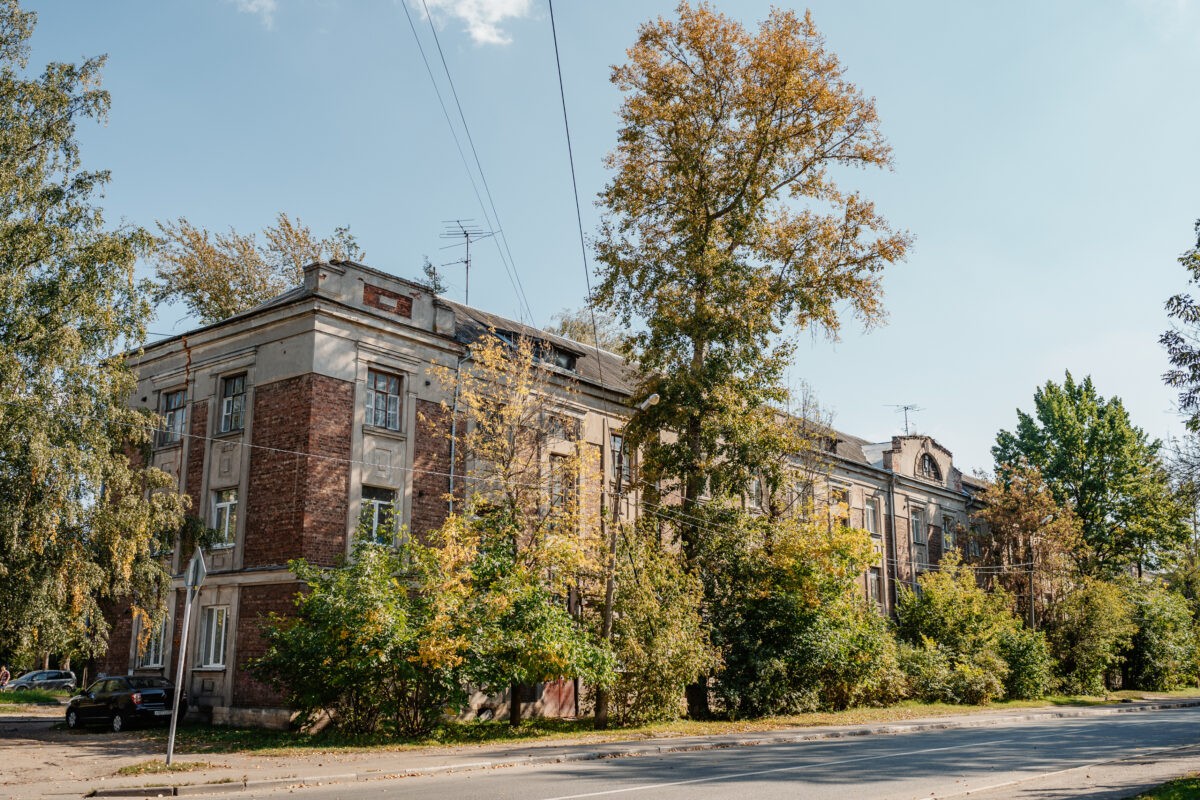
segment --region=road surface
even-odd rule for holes
[[[237,796],[278,800],[286,793],[303,800],[449,799],[466,800],[616,800],[745,798],[749,800],[848,800],[970,797],[991,800],[998,798],[1123,798],[1188,771],[1200,770],[1200,707],[1100,717],[1014,723],[982,728],[854,737],[846,739],[744,747],[644,757],[502,769],[294,789],[253,791]]]

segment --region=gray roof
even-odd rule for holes
[[[545,341],[564,351],[576,356],[575,373],[580,379],[625,395],[632,394],[638,382],[638,375],[622,356],[589,344],[582,343],[488,312],[439,297],[440,302],[451,308],[455,315],[456,323],[456,340],[466,345],[475,341],[488,330],[511,331],[530,338]]]

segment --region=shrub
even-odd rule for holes
[[[1137,630],[1124,657],[1124,684],[1132,688],[1147,690],[1170,691],[1196,682],[1196,639],[1187,599],[1170,591],[1160,584],[1138,584],[1130,588],[1129,595],[1133,605],[1133,620]]]
[[[985,650],[966,656],[956,655],[947,648],[927,639],[919,644],[904,642],[899,645],[899,664],[907,678],[908,695],[925,702],[981,705],[1002,697],[1004,693],[1004,679],[1008,670],[1002,659],[994,652]]]
[[[372,733],[385,724],[403,736],[423,735],[439,722],[446,709],[466,699],[459,671],[461,645],[447,630],[439,605],[444,598],[421,590],[429,587],[430,565],[423,550],[410,545],[400,552],[362,541],[346,564],[328,570],[299,559],[288,566],[308,588],[295,596],[295,617],[270,616],[263,630],[268,650],[248,664],[251,674],[282,692],[286,703],[298,711],[301,725],[311,723],[323,712],[329,712],[334,728],[349,734]]]
[[[1039,631],[1016,629],[1002,634],[999,639],[998,653],[1007,666],[1007,675],[1004,681],[1005,696],[1010,699],[1037,699],[1045,696],[1051,688],[1054,663],[1044,634]]]
[[[620,538],[613,644],[619,669],[611,694],[612,713],[618,724],[629,725],[679,716],[685,686],[717,665],[717,658],[700,614],[703,590],[699,581],[685,571],[677,554],[666,551],[657,542],[657,529],[643,530],[639,525]]]
[[[1106,688],[1105,674],[1119,665],[1137,630],[1133,620],[1133,605],[1119,586],[1095,579],[1086,579],[1053,608],[1048,631],[1048,640],[1057,662],[1060,690],[1074,694],[1103,694]]]

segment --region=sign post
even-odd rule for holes
[[[170,766],[172,762],[180,699],[183,692],[184,668],[186,659],[189,623],[193,601],[204,581],[207,574],[207,569],[201,549],[197,546],[185,573],[186,596],[179,650],[177,654],[177,670],[166,758],[166,765]]]

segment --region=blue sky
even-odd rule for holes
[[[877,102],[883,131],[894,148],[894,172],[848,176],[893,222],[916,236],[908,259],[885,275],[888,323],[869,331],[848,319],[839,343],[811,336],[800,345],[789,379],[808,382],[841,429],[876,441],[900,432],[904,421],[891,405],[915,403],[914,428],[943,442],[963,469],[988,468],[996,430],[1014,425],[1016,407],[1030,408],[1034,387],[1070,371],[1093,376],[1101,393],[1123,397],[1136,423],[1158,438],[1181,432],[1172,395],[1160,382],[1167,361],[1155,340],[1167,324],[1162,301],[1185,285],[1176,257],[1192,243],[1192,223],[1200,214],[1196,92],[1200,71],[1200,7],[1189,0],[1068,0],[993,4],[818,0],[808,7],[853,81]],[[182,215],[211,229],[259,230],[283,210],[323,233],[348,223],[376,268],[415,277],[425,254],[440,263],[458,258],[439,237],[448,218],[484,218],[415,44],[401,0],[26,1],[39,15],[31,65],[108,53],[105,84],[114,97],[110,123],[79,130],[87,165],[114,173],[104,204],[110,220],[145,224]],[[546,0],[430,0],[429,4],[535,323],[581,303],[585,292]],[[607,79],[642,22],[675,7],[659,0],[561,0],[555,5],[586,232],[600,219],[592,201],[606,180],[602,158],[614,143],[619,96]],[[471,280],[472,304],[515,317],[519,306],[494,244],[477,247]],[[750,25],[766,16],[769,2],[717,2],[715,6]],[[451,104],[420,0],[412,17]],[[180,308],[164,308],[154,330],[186,330]],[[462,272],[447,266],[453,297],[461,297]]]

